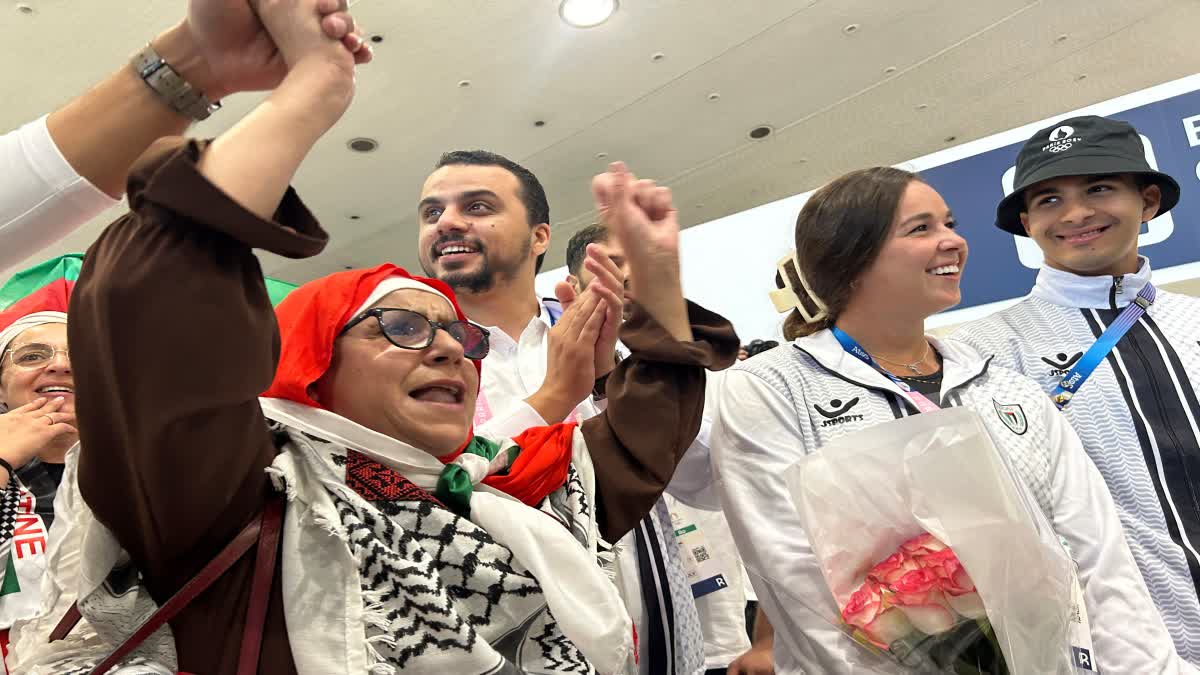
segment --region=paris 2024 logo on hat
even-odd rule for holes
[[[1045,153],[1061,153],[1071,149],[1083,141],[1072,126],[1062,125],[1054,128],[1047,136],[1041,150]],[[1139,237],[1138,242],[1139,248],[1162,242],[1170,237],[1174,229],[1174,224],[1170,211],[1150,220],[1145,231]],[[1035,242],[1027,237],[1014,236],[1020,261],[1026,268],[1037,269],[1041,267],[1043,260],[1042,252]],[[1007,169],[1002,177],[1002,187],[1005,197],[1013,193],[1016,168],[1015,164]],[[1146,161],[1153,170],[1159,170],[1151,142],[1145,135],[1140,134]]]
[[[1042,147],[1043,152],[1057,153],[1067,151],[1076,143],[1082,141],[1082,139],[1074,135],[1074,128],[1070,126],[1064,125],[1054,129],[1049,136],[1047,144]],[[1013,169],[1015,174],[1015,165]]]

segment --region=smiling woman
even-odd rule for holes
[[[994,364],[990,356],[958,342],[938,340],[924,333],[925,319],[960,302],[959,280],[967,259],[967,243],[957,232],[953,216],[939,193],[914,175],[894,168],[878,167],[849,173],[816,191],[800,210],[795,231],[797,256],[781,265],[778,300],[788,299],[796,310],[786,326],[793,343],[739,363],[723,380],[712,437],[713,461],[730,526],[754,582],[762,607],[786,645],[808,644],[804,652],[776,649],[777,671],[791,672],[894,672],[882,653],[866,652],[796,600],[797,589],[813,588],[815,598],[832,598],[786,483],[787,470],[809,454],[833,452],[834,442],[845,434],[951,406],[973,410],[1001,454],[1007,456],[1055,532],[1073,554],[1086,584],[1081,609],[1091,616],[1091,639],[1100,663],[1121,663],[1112,672],[1179,673],[1180,661],[1135,565],[1111,496],[1076,435],[1035,381]],[[981,507],[975,503],[962,505],[950,518]],[[1103,611],[1118,596],[1122,612]],[[1135,650],[1126,636],[1138,634]],[[933,521],[942,513],[925,513]]]
[[[48,564],[49,532],[54,520],[55,496],[64,478],[66,455],[76,443],[73,378],[68,354],[66,328],[65,296],[50,288],[18,302],[10,311],[0,313],[0,411],[0,489],[0,580],[0,643],[7,645],[9,630],[16,622],[34,617],[42,605],[42,575]]]
[[[635,666],[632,622],[603,566],[612,562],[611,545],[648,513],[700,428],[705,369],[732,363],[738,340],[726,321],[684,301],[678,280],[678,227],[668,203],[649,210],[634,203],[631,174],[613,173],[614,225],[643,256],[636,272],[647,285],[621,335],[632,354],[607,376],[607,411],[585,422],[534,426],[501,438],[478,437],[472,427],[488,332],[468,322],[449,286],[388,265],[338,272],[299,287],[272,311],[253,247],[297,258],[318,254],[329,238],[287,183],[306,150],[341,113],[336,109],[315,128],[311,111],[327,100],[306,78],[330,75],[297,67],[296,83],[271,95],[274,102],[211,143],[165,138],[139,162],[131,179],[133,211],[109,226],[89,251],[74,294],[71,329],[83,444],[78,482],[95,517],[83,540],[106,551],[123,551],[139,572],[136,589],[115,583],[128,570],[113,557],[84,550],[80,612],[107,644],[91,654],[63,649],[29,672],[62,673],[123,661],[116,647],[134,630],[124,603],[133,597],[146,614],[157,611],[247,527],[283,510],[282,535],[274,565],[257,565],[272,549],[239,560],[197,601],[170,618],[170,632],[143,645],[164,670],[232,674],[242,659],[239,636],[213,644],[212,625],[247,626],[241,637],[262,645],[256,672],[285,675],[296,672],[624,672]],[[620,283],[597,280],[566,309],[559,321],[565,343],[585,345],[589,365],[604,326],[621,320]],[[571,390],[588,397],[596,378],[584,369]],[[250,606],[263,609],[258,626],[245,621]],[[139,307],[138,323],[121,319],[126,307]],[[511,221],[513,231],[533,232],[524,217]],[[189,321],[176,321],[179,306],[189,307]],[[189,284],[166,284],[183,273]]]

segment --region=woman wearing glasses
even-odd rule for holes
[[[155,607],[161,607],[263,511],[285,499],[281,544],[245,554],[129,657],[154,662],[166,672],[238,673],[496,673],[627,672],[633,653],[632,623],[597,559],[605,541],[615,541],[651,508],[700,425],[705,367],[731,364],[738,342],[727,322],[683,301],[678,276],[678,228],[668,194],[618,171],[599,179],[595,193],[630,251],[640,306],[621,330],[634,354],[609,376],[607,413],[583,424],[536,428],[498,444],[473,436],[471,425],[488,334],[467,322],[448,287],[387,265],[335,274],[300,287],[273,313],[253,247],[296,258],[320,253],[328,237],[287,185],[308,148],[338,119],[348,101],[349,79],[330,78],[330,54],[290,55],[296,44],[274,35],[293,70],[265,104],[213,143],[162,141],[140,161],[129,182],[132,213],[110,226],[89,251],[75,291],[71,331],[86,345],[75,350],[82,443],[78,482],[97,523],[85,532],[79,610],[115,649]],[[578,299],[564,315],[575,341],[594,341],[605,321],[619,320],[622,304],[613,279]],[[94,657],[45,665],[44,672],[86,672]],[[594,376],[581,372],[579,399],[590,394]]]
[[[65,456],[77,439],[74,410],[74,385],[67,347],[66,313],[57,311],[39,311],[6,322],[0,313],[0,325],[10,323],[0,331],[0,405],[5,412],[0,419],[0,487],[10,492],[14,484],[14,476],[24,483],[43,482],[45,476],[54,487],[61,481]],[[53,518],[52,504],[54,490],[38,495],[38,510],[49,524]]]
[[[67,350],[66,313],[54,310],[65,308],[65,298],[31,297],[18,303],[12,310],[0,314],[0,411],[0,469],[0,573],[0,644],[7,648],[10,628],[17,622],[34,617],[42,606],[41,579],[50,562],[50,528],[55,518],[55,498],[64,479],[66,456],[76,443],[73,377]]]

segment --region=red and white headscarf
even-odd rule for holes
[[[389,293],[406,288],[425,290],[441,296],[449,302],[459,320],[467,320],[449,287],[438,280],[412,276],[403,269],[388,263],[373,268],[349,270],[332,274],[301,286],[289,294],[276,308],[281,337],[281,353],[274,380],[264,397],[286,399],[322,409],[322,405],[309,396],[309,388],[323,376],[331,364],[335,340],[348,322]]]
[[[309,395],[309,388],[323,376],[331,364],[335,340],[347,323],[395,290],[412,289],[433,293],[447,300],[459,320],[467,320],[450,287],[439,280],[409,275],[404,269],[386,263],[373,268],[350,270],[332,274],[299,287],[276,307],[281,336],[281,354],[274,381],[263,397],[289,400],[316,408],[327,409]],[[571,459],[573,425],[555,425],[532,429],[513,439],[522,450],[504,475],[490,475],[482,482],[531,506],[539,505],[545,497],[565,484]],[[471,442],[475,435],[472,427],[457,452],[439,458],[444,464],[454,461]],[[472,361],[480,375],[482,362]]]
[[[44,286],[16,301],[0,313],[0,356],[4,353],[19,334],[30,328],[51,323],[66,323],[70,294],[74,282],[60,279]]]

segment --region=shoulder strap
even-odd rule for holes
[[[1157,292],[1152,283],[1147,282],[1138,294],[1103,332],[1063,378],[1059,382],[1051,392],[1051,397],[1058,409],[1062,410],[1067,406],[1074,394],[1078,392],[1094,371],[1108,356],[1124,336],[1141,318],[1155,301]]]
[[[242,641],[238,671],[239,675],[253,675],[257,670],[263,627],[273,579],[280,535],[283,510],[282,496],[269,501],[260,515],[247,524],[227,546],[165,603],[160,607],[120,646],[92,671],[92,675],[102,675],[115,666],[157,630],[173,618],[216,581],[257,542],[258,548],[249,606]],[[50,642],[61,640],[77,625],[80,615],[77,604],[73,604],[50,635]]]

